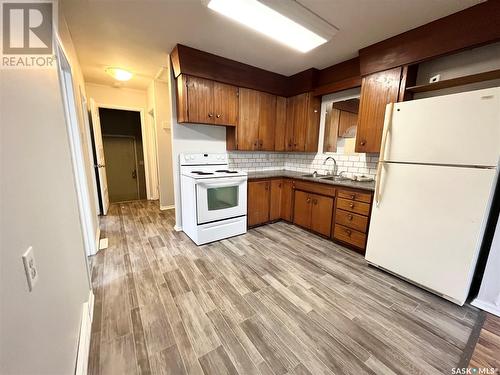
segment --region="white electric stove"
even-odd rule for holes
[[[207,243],[246,233],[247,229],[247,173],[243,171],[230,170],[228,166],[228,155],[221,153],[194,153],[180,155],[182,222],[183,231],[198,245]]]

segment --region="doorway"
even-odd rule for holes
[[[99,110],[99,115],[102,134],[104,156],[106,163],[106,175],[110,202],[120,202],[134,200],[147,199],[145,168],[143,144],[140,112],[136,111],[106,108],[101,107]]]

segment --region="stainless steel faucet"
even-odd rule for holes
[[[323,165],[327,164],[326,163],[329,159],[333,160],[334,164],[333,171],[327,174],[333,174],[335,176],[337,172],[337,164],[336,160],[332,156],[328,156],[324,161]]]

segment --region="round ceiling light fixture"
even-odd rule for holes
[[[106,73],[110,75],[117,80],[122,81],[126,81],[130,80],[133,76],[133,73],[129,71],[120,68],[114,67],[107,67],[105,70]]]

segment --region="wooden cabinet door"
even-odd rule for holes
[[[314,194],[311,194],[311,222],[310,229],[315,232],[316,232],[325,236],[330,236],[331,230],[332,221],[333,213],[333,198]]]
[[[280,215],[282,219],[290,222],[292,221],[293,205],[293,181],[289,179],[284,179],[283,182],[281,192],[281,213]]]
[[[380,151],[380,146],[382,135],[386,105],[391,102],[397,102],[401,78],[402,70],[401,66],[393,69],[377,73],[372,74],[363,78],[362,81],[358,123],[355,148],[356,152],[367,153],[376,153]]]
[[[272,221],[280,219],[281,215],[281,198],[283,182],[281,179],[275,179],[270,182],[271,185],[270,190],[270,207],[269,220]]]
[[[252,226],[264,223],[269,221],[270,197],[270,181],[250,181],[248,184],[248,197],[247,222],[248,226]]]
[[[306,93],[306,125],[304,137],[304,151],[309,152],[317,152],[318,150],[319,129],[320,125],[320,116],[321,98],[313,96],[312,93]]]
[[[188,76],[187,79],[187,103],[188,121],[194,123],[214,124],[215,119],[214,112],[214,83],[213,81],[201,78]]]
[[[299,226],[309,229],[311,221],[311,199],[310,194],[296,189],[294,196],[294,208],[293,223]]]
[[[239,114],[237,130],[237,150],[245,150],[249,151],[258,150],[259,146],[259,110],[260,94],[258,91],[244,88],[239,88]]]
[[[326,152],[336,152],[337,148],[338,130],[340,117],[340,110],[331,107],[330,105],[327,110],[325,121],[325,129],[323,151]]]
[[[287,102],[285,97],[278,96],[276,99],[276,109],[275,132],[275,140],[274,151],[286,151],[286,141],[287,143],[286,134],[286,128],[287,124],[286,115],[287,108],[286,106]]]
[[[338,134],[339,137],[354,137],[356,133],[358,118],[358,114],[345,111],[340,111]]]
[[[213,86],[214,98],[214,123],[218,125],[236,126],[238,118],[238,87],[217,82],[214,82]]]
[[[285,140],[285,151],[294,151],[294,118],[296,110],[297,102],[297,97],[287,97],[286,100],[286,117]]]
[[[258,126],[259,150],[268,151],[274,151],[275,135],[276,113],[276,97],[277,96],[259,91]]]
[[[306,133],[308,125],[307,123],[308,117],[308,94],[306,93],[295,96],[295,102],[293,108],[292,118],[291,121],[293,125],[293,151],[305,151],[306,143]]]

